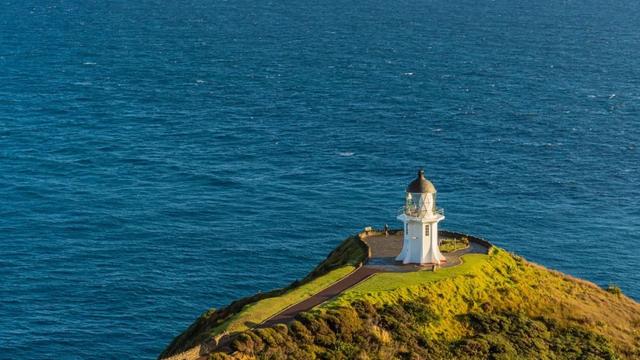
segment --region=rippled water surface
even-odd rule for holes
[[[223,306],[233,299],[284,285],[303,276],[345,237],[368,225],[397,224],[393,216],[402,203],[403,189],[421,165],[438,188],[440,205],[446,209],[445,228],[477,234],[541,264],[605,285],[613,283],[640,300],[640,154],[640,6],[637,1],[349,1],[3,1],[0,10],[0,357],[29,359],[152,358],[206,308]]]

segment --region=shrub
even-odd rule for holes
[[[614,284],[609,284],[606,289],[606,291],[612,294],[619,296],[623,293],[622,292],[620,288]]]
[[[285,330],[281,324],[273,329],[250,330],[243,333],[233,342],[234,358],[264,359],[304,358],[309,359],[360,359],[373,358],[422,359],[570,359],[615,359],[617,355],[608,339],[593,332],[579,322],[569,322],[550,317],[532,317],[524,312],[505,309],[494,304],[480,308],[476,307],[467,312],[448,320],[447,327],[459,326],[467,330],[463,337],[449,340],[435,333],[425,332],[425,327],[444,321],[446,313],[435,312],[433,303],[417,297],[390,304],[375,304],[359,299],[349,305],[321,312],[304,312]]]
[[[441,240],[439,247],[440,251],[444,253],[452,252],[461,249],[463,249],[469,246],[469,241],[467,237],[460,238],[446,238]]]

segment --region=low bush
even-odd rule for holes
[[[446,253],[466,248],[470,245],[469,239],[466,237],[459,238],[445,238],[440,241],[439,248],[441,252]]]
[[[606,291],[612,294],[617,295],[621,295],[622,293],[621,289],[617,286],[613,284],[609,284],[606,289]]]

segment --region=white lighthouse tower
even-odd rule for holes
[[[439,250],[438,227],[438,223],[445,218],[443,210],[436,208],[436,190],[432,183],[424,177],[424,171],[420,170],[416,179],[410,183],[406,190],[406,198],[405,205],[401,210],[397,218],[404,223],[403,247],[396,260],[401,261],[405,264],[411,263],[422,264],[440,264],[446,260]]]

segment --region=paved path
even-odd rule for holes
[[[280,323],[288,323],[292,321],[298,313],[307,311],[320,304],[336,296],[345,290],[355,285],[382,270],[365,266],[361,267],[335,283],[309,298],[299,303],[295,304],[263,322],[259,327],[270,327]]]
[[[264,328],[273,326],[282,323],[288,323],[294,320],[295,316],[301,312],[307,311],[320,304],[336,296],[345,290],[368,278],[381,270],[365,266],[361,266],[353,272],[316,294],[307,299],[293,305],[287,308],[258,325],[257,328]],[[208,355],[212,350],[226,352],[230,351],[229,346],[230,342],[235,338],[235,334],[223,336],[217,344],[211,343],[204,346],[199,355],[198,360],[204,360],[208,359]]]

